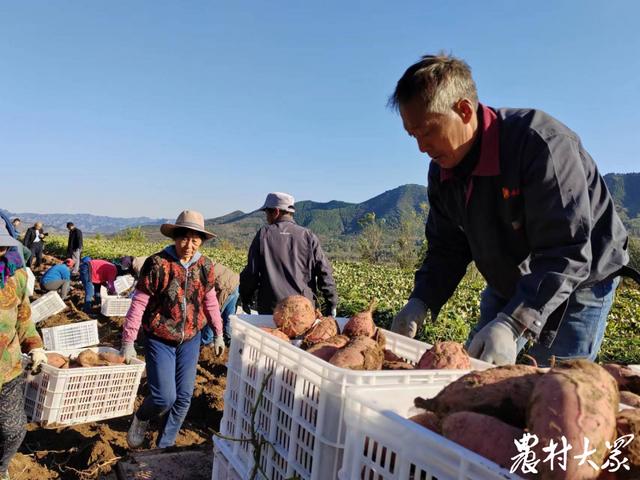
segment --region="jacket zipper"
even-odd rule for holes
[[[185,267],[186,271],[184,288],[183,305],[183,320],[180,345],[184,342],[185,331],[185,327],[187,319],[187,293],[189,274],[189,267]]]

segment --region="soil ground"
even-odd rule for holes
[[[126,443],[126,435],[132,416],[127,416],[104,421],[57,428],[48,428],[32,423],[27,425],[27,435],[19,451],[10,465],[11,480],[83,479],[113,478],[117,463],[121,461],[128,465],[137,461]],[[212,446],[211,437],[218,429],[223,411],[223,395],[226,383],[226,354],[220,358],[215,357],[210,347],[202,347],[200,356],[194,393],[189,413],[180,431],[175,447],[169,451],[183,450],[190,455],[189,468],[195,468],[194,462],[202,461],[195,470],[211,472],[211,455],[193,455],[194,447],[199,446],[206,452],[211,452]],[[91,317],[80,311],[84,296],[80,282],[73,282],[70,297],[66,302],[68,308],[63,312],[42,321],[37,327],[49,327],[77,322],[94,318],[98,320],[100,344],[119,348],[123,318],[110,318],[100,315],[98,307]],[[157,435],[157,425],[152,425],[146,442],[138,452],[154,448]],[[37,279],[47,267],[60,261],[56,258],[45,255],[44,266],[35,272]],[[144,397],[147,386],[143,375],[136,402],[136,409]],[[165,475],[157,473],[150,477],[158,480],[184,478],[174,473]],[[31,301],[42,294],[36,281],[36,291]],[[143,359],[142,350],[138,348],[139,358]]]

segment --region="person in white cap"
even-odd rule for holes
[[[145,358],[149,393],[134,416],[126,439],[131,448],[139,447],[143,442],[150,419],[165,416],[157,442],[157,448],[173,447],[180,428],[189,409],[194,387],[201,340],[201,330],[209,323],[215,332],[214,353],[220,357],[225,350],[221,316],[216,294],[213,262],[198,251],[203,242],[216,236],[205,229],[203,216],[199,212],[184,210],[173,224],[163,224],[160,230],[163,235],[173,239],[174,243],[148,258],[143,265],[123,328],[121,353],[128,362],[137,355],[134,344],[141,324],[145,332]]]
[[[281,192],[272,192],[267,195],[264,205],[260,209],[266,213],[267,225],[259,229],[249,249],[247,265],[241,273],[239,290],[244,312],[249,313],[253,298],[257,290],[257,309],[260,314],[272,314],[278,301],[292,295],[302,295],[317,304],[318,294],[323,296],[322,314],[335,316],[338,300],[331,264],[323,251],[317,236],[308,229],[297,224],[292,217],[295,211],[293,195]]]
[[[25,436],[26,417],[23,405],[24,380],[20,353],[30,353],[32,373],[38,373],[41,365],[47,363],[42,341],[31,318],[31,311],[27,286],[27,275],[25,269],[20,267],[21,262],[18,253],[15,257],[9,254],[10,247],[20,247],[20,243],[10,235],[3,222],[0,222],[0,333],[0,386],[0,480],[9,479],[8,469],[11,460],[17,451]]]

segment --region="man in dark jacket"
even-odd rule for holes
[[[323,314],[336,316],[337,294],[331,266],[323,251],[316,235],[309,230],[296,224],[293,218],[294,209],[294,198],[287,193],[275,192],[268,194],[265,203],[261,208],[265,212],[268,225],[261,228],[257,233],[249,249],[247,265],[241,273],[239,290],[244,311],[250,313],[249,307],[257,290],[257,309],[260,314],[271,314],[278,301],[292,295],[303,295],[316,304],[318,291],[323,295]]]
[[[66,226],[69,232],[67,250],[67,257],[74,261],[73,269],[71,273],[75,276],[79,274],[79,268],[81,261],[81,254],[83,246],[83,236],[81,231],[75,226],[73,222],[68,222]]]
[[[49,234],[44,232],[42,223],[38,221],[31,227],[27,229],[23,242],[25,246],[30,250],[32,255],[30,261],[34,269],[38,268],[42,262],[42,257],[44,249],[44,238]]]
[[[391,329],[413,337],[430,312],[433,319],[452,294],[473,260],[488,283],[480,301],[481,318],[470,334],[467,345],[472,356],[498,364],[514,363],[518,352],[529,338],[537,343],[528,351],[542,365],[547,365],[550,357],[595,359],[601,344],[619,275],[628,262],[627,235],[602,177],[576,134],[558,121],[542,111],[527,109],[496,109],[480,104],[470,69],[463,61],[447,56],[426,56],[409,68],[399,81],[389,103],[399,110],[406,131],[416,139],[420,151],[431,156],[428,185],[430,210],[426,226],[428,251],[422,267],[416,272],[414,289],[408,302],[395,318]]]

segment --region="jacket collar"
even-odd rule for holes
[[[483,104],[479,104],[479,112],[482,116],[482,129],[480,133],[481,137],[480,154],[478,162],[471,175],[474,176],[495,176],[500,174],[499,151],[499,121],[495,112],[491,109]],[[454,175],[453,169],[440,168],[440,182],[451,179]]]
[[[197,262],[201,256],[201,252],[197,251],[190,260],[190,261],[185,264],[182,263],[178,257],[176,252],[175,245],[170,245],[165,247],[164,251],[172,257],[181,265],[185,268],[189,268],[189,267]]]

